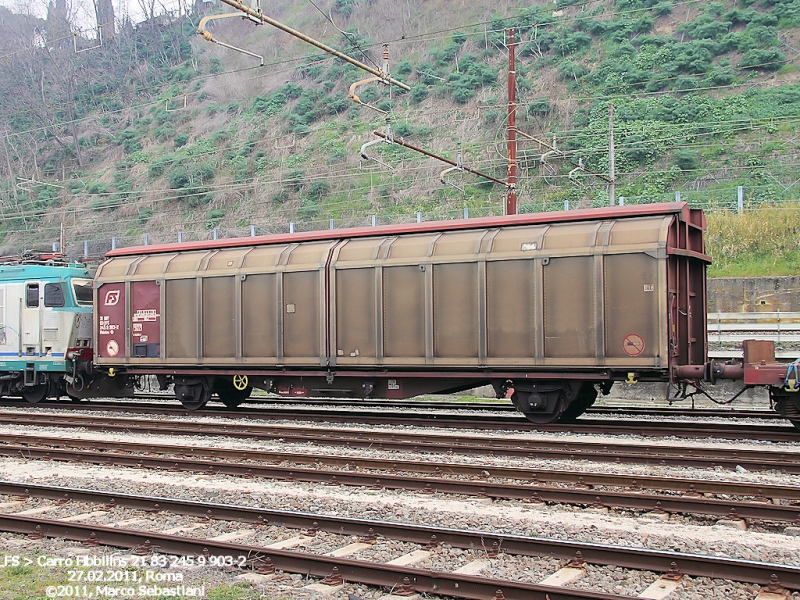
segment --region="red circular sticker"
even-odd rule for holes
[[[113,357],[117,355],[119,350],[119,344],[114,340],[110,340],[107,344],[106,349],[108,355]]]
[[[642,337],[637,334],[629,334],[624,338],[622,346],[625,353],[633,357],[642,354],[645,348],[645,343]]]

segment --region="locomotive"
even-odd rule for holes
[[[84,265],[65,262],[55,255],[29,254],[20,259],[0,259],[0,396],[20,395],[29,402],[36,403],[53,394],[65,394],[67,383],[76,383],[80,388],[92,358],[92,306],[93,302],[92,273]]]
[[[744,364],[718,364],[707,360],[705,270],[710,261],[704,250],[704,213],[681,202],[620,207],[145,246],[112,250],[96,271],[93,282],[93,360],[67,364],[64,387],[70,396],[127,395],[139,377],[155,376],[163,389],[173,384],[176,396],[189,411],[202,408],[215,394],[230,409],[240,405],[255,388],[289,397],[406,398],[429,393],[452,393],[491,384],[498,397],[510,397],[519,411],[536,424],[573,420],[617,382],[713,382],[718,378],[743,378],[745,385],[768,385],[775,410],[800,425],[800,388],[763,342],[746,342]]]
[[[110,378],[106,373],[94,371],[93,324],[93,282],[94,270],[81,263],[70,263],[59,253],[26,252],[22,257],[0,257],[0,396],[20,396],[33,405],[52,397],[68,396],[74,401],[95,397],[129,397],[134,394],[134,380],[123,378]]]

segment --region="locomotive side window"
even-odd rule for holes
[[[27,284],[26,289],[26,307],[31,308],[39,307],[39,283],[33,284]]]
[[[63,307],[65,304],[63,289],[60,283],[46,283],[44,290],[44,303],[45,307]]]
[[[93,301],[93,289],[91,280],[81,279],[72,279],[72,286],[76,302],[80,306],[91,306]]]

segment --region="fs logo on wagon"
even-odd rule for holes
[[[113,306],[117,305],[120,297],[120,290],[112,290],[107,292],[104,303],[105,306]]]

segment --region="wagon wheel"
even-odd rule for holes
[[[515,407],[531,422],[537,424],[550,424],[558,421],[564,411],[565,398],[563,392],[558,394],[558,397],[553,406],[547,410],[537,411],[523,410],[528,403],[526,397],[523,402],[520,394],[527,394],[527,392],[515,391],[512,395],[511,400]]]
[[[598,393],[596,388],[591,384],[583,384],[580,389],[576,397],[566,408],[558,420],[558,422],[565,423],[573,422],[578,417],[584,413],[589,407],[593,405],[597,398]]]
[[[203,408],[210,399],[211,393],[209,389],[201,383],[190,385],[175,385],[175,393],[176,397],[187,410],[193,411]]]
[[[233,381],[221,380],[217,380],[214,391],[217,393],[221,402],[229,409],[235,409],[251,395],[253,388],[247,384],[247,376],[241,376],[235,375]],[[239,388],[243,384],[243,388]]]
[[[37,404],[45,400],[49,394],[50,390],[50,386],[49,381],[45,383],[24,388],[20,395],[29,403],[33,404]]]

